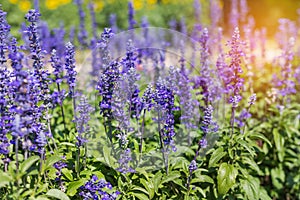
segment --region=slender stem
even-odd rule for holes
[[[84,169],[86,169],[87,163],[87,145],[85,142],[84,147],[85,151],[83,163],[84,167]]]
[[[80,148],[78,145],[77,153],[77,157],[76,162],[77,160],[77,166],[76,170],[77,174],[77,177],[80,178]]]
[[[15,149],[16,163],[16,173],[18,176],[19,170],[19,166],[18,151],[18,145],[19,139],[17,135],[15,143]]]
[[[165,154],[164,144],[163,141],[163,137],[160,125],[160,119],[161,121],[160,117],[160,113],[158,110],[158,130],[160,138],[160,142],[162,154],[164,163],[166,166],[165,165],[166,169],[166,173],[168,174],[168,168],[166,159]]]
[[[48,116],[47,121],[48,130],[49,134],[51,137],[51,139],[54,145],[56,152],[58,150],[57,146],[53,137],[51,129],[50,116]],[[50,144],[49,143],[50,148],[52,148]],[[52,149],[51,150],[52,152]]]
[[[141,127],[140,140],[139,150],[140,154],[142,154],[143,142],[143,137],[145,125],[145,114],[146,110],[144,108],[143,112],[142,123]]]
[[[234,128],[235,118],[235,107],[232,107],[232,112],[230,121],[231,131],[231,136],[234,132]]]
[[[61,111],[64,127],[64,131],[68,130],[66,128],[66,124],[64,111],[63,104],[60,104]],[[60,85],[61,84],[57,83],[58,92],[60,93],[61,92]]]

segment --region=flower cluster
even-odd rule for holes
[[[69,86],[69,91],[71,95],[74,95],[75,91],[74,92],[76,85],[76,77],[77,73],[75,70],[75,49],[72,43],[68,42],[66,45],[65,60],[65,64],[66,74],[67,82]]]
[[[100,112],[103,116],[108,118],[112,118],[112,98],[115,87],[115,85],[119,77],[120,72],[119,71],[120,66],[118,62],[114,61],[114,62],[107,66],[104,71],[101,75],[97,85],[97,89],[102,99],[99,104],[100,108]]]
[[[136,171],[130,167],[130,162],[132,159],[131,154],[131,150],[128,148],[126,149],[121,153],[120,158],[118,161],[118,162],[120,166],[121,167],[117,168],[118,171],[124,174],[129,173],[133,173]]]
[[[7,51],[8,47],[7,42],[8,44],[8,35],[10,31],[10,25],[7,23],[6,18],[6,12],[4,12],[0,7],[0,64],[2,64],[6,62],[5,52]]]
[[[87,134],[88,133],[90,128],[88,123],[90,119],[90,115],[94,110],[94,108],[90,105],[89,104],[86,97],[84,96],[82,96],[80,100],[80,102],[76,108],[76,112],[80,115],[76,115],[74,122],[76,123],[76,129],[78,133],[77,140],[77,146],[84,146],[84,145],[87,141],[83,134]]]
[[[100,179],[100,181],[96,175],[93,175],[91,179],[85,183],[85,185],[80,187],[80,191],[79,195],[85,200],[91,200],[89,199],[98,200],[98,199],[105,200],[113,200],[117,199],[117,198],[120,193],[119,191],[115,191],[111,193],[107,192],[107,190],[112,190],[112,186],[108,181],[107,183],[104,179]]]

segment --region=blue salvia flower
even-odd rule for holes
[[[63,80],[64,65],[63,64],[55,49],[53,49],[51,53],[51,55],[50,62],[53,69],[54,69],[53,72],[54,77],[53,82],[55,82],[57,87],[57,91],[54,91],[51,95],[52,103],[53,107],[55,105],[62,105],[64,98],[65,100],[65,95],[66,91],[65,90],[61,90],[61,84]]]
[[[99,51],[100,55],[99,54],[101,68],[100,68],[102,72],[107,68],[110,63],[111,60],[110,55],[109,49],[108,47],[110,39],[112,38],[114,34],[113,33],[111,28],[105,28],[101,36],[100,40],[97,45],[99,47]]]
[[[117,19],[117,15],[115,14],[110,14],[109,20],[109,24],[111,28],[113,33],[116,34],[118,32]]]
[[[191,172],[196,170],[197,168],[197,164],[195,160],[192,160],[189,166],[189,171]]]
[[[97,25],[95,13],[94,6],[91,2],[90,4],[89,2],[88,7],[90,11],[90,14],[92,22],[92,32],[93,38],[97,39]]]
[[[78,36],[78,41],[80,42],[81,46],[81,47],[85,47],[89,45],[87,45],[87,40],[88,34],[85,27],[85,14],[82,7],[82,0],[74,0],[74,1],[78,8],[78,14],[80,22]]]
[[[200,0],[194,0],[194,6],[193,4],[194,8],[194,12],[196,21],[196,23],[200,24],[202,20],[201,21],[202,6]]]
[[[212,30],[217,27],[219,22],[221,18],[222,11],[218,1],[210,1],[210,14],[211,24]]]
[[[32,80],[35,80],[31,83],[33,84],[32,88],[38,93],[39,99],[44,101],[44,105],[48,104],[50,99],[49,94],[50,91],[49,86],[50,81],[49,77],[49,73],[48,71],[44,69],[44,64],[42,60],[44,56],[42,50],[39,37],[37,30],[37,24],[39,21],[40,15],[41,17],[40,13],[35,10],[30,10],[26,15],[25,17],[30,24],[27,29],[27,32],[30,43],[29,50],[30,48],[31,57],[33,61],[33,70],[32,74],[33,78]]]
[[[134,19],[134,14],[135,14],[132,2],[130,0],[128,3],[128,30],[134,29],[134,27],[136,23],[136,21]]]
[[[63,160],[61,160],[53,164],[53,166],[56,170],[56,174],[55,172],[56,176],[55,181],[57,181],[59,185],[60,191],[61,189],[64,193],[65,192],[65,188],[64,183],[61,178],[62,176],[62,169],[67,168],[67,164],[64,162],[65,158],[65,156],[62,157]]]
[[[129,173],[133,173],[136,171],[130,167],[130,163],[132,159],[131,154],[131,152],[129,148],[128,148],[126,149],[121,153],[120,158],[118,161],[118,162],[120,166],[121,167],[117,168],[118,171],[124,174]]]
[[[159,129],[161,136],[162,134],[162,138],[164,145],[164,149],[161,149],[166,153],[170,152],[169,151],[169,146],[175,153],[176,149],[176,148],[174,140],[175,133],[174,126],[174,116],[173,111],[176,109],[174,105],[174,94],[172,90],[167,86],[166,82],[162,80],[158,80],[156,84],[156,86],[153,97],[155,103],[155,107],[160,116],[160,120],[159,118],[157,119],[158,123],[164,122],[163,123],[163,127],[160,131]]]
[[[121,63],[123,66],[122,73],[126,73],[132,68],[136,69],[136,64],[137,56],[135,54],[135,49],[133,45],[132,40],[129,40],[127,43],[126,54],[125,58],[122,59]]]
[[[281,79],[279,83],[277,83],[278,86],[280,90],[279,92],[283,97],[291,94],[295,94],[296,93],[295,84],[293,80],[292,79],[292,62],[294,58],[294,55],[293,48],[295,44],[295,40],[294,38],[290,38],[288,45],[286,49],[283,49],[283,52],[281,56],[282,60],[281,64],[280,62],[281,68]]]
[[[241,112],[238,118],[235,119],[238,126],[239,127],[244,127],[245,125],[245,121],[250,118],[252,117],[250,116],[252,116],[250,112],[248,112],[248,110],[244,108]]]
[[[94,108],[90,105],[89,104],[86,97],[84,96],[82,96],[80,100],[80,103],[77,105],[76,110],[77,114],[74,121],[76,124],[76,129],[78,133],[76,146],[77,145],[79,147],[84,145],[87,141],[86,137],[83,135],[86,134],[90,131],[89,123],[88,125],[90,119],[90,115],[94,110]]]
[[[228,56],[231,60],[229,66],[228,66],[232,72],[232,74],[230,78],[230,82],[226,83],[227,84],[226,86],[228,90],[229,90],[231,94],[230,103],[232,103],[233,105],[234,100],[237,104],[241,99],[240,92],[243,86],[244,80],[240,77],[243,72],[241,66],[241,57],[244,56],[244,51],[243,53],[242,48],[244,44],[240,39],[239,29],[237,27],[232,35],[232,39],[227,43],[230,47],[230,49],[228,53]]]
[[[50,62],[53,69],[54,69],[52,73],[53,73],[54,77],[54,80],[53,81],[58,84],[62,83],[63,79],[63,77],[64,67],[62,62],[60,58],[57,54],[57,52],[54,48],[51,53],[51,55]]]
[[[240,0],[240,16],[241,22],[246,22],[246,18],[248,13],[249,8],[248,10],[247,0]]]
[[[93,175],[91,179],[85,183],[85,185],[80,187],[80,191],[79,194],[82,198],[83,196],[83,200],[88,200],[92,199],[95,200],[99,200],[99,198],[102,200],[113,200],[117,199],[117,198],[120,193],[119,191],[109,192],[111,193],[107,192],[112,190],[112,186],[108,181],[107,183],[104,179],[100,179],[100,181],[96,175]]]
[[[10,144],[7,137],[7,133],[10,132],[11,126],[11,120],[13,119],[9,110],[11,99],[10,88],[9,88],[11,81],[11,76],[10,72],[6,67],[2,66],[0,66],[0,154],[8,154],[9,152],[8,148]]]
[[[64,25],[62,23],[59,28],[54,28],[53,31],[54,34],[51,42],[52,44],[51,50],[52,49],[56,49],[58,55],[61,57],[64,55],[65,49],[65,45],[64,41],[65,33]]]
[[[74,44],[75,32],[75,27],[73,26],[71,26],[69,33],[69,41],[73,44]]]
[[[68,42],[66,45],[65,58],[65,66],[64,66],[66,70],[66,75],[67,83],[69,87],[69,91],[71,95],[74,95],[75,91],[76,83],[76,79],[77,73],[75,69],[76,68],[75,63],[75,49],[72,43]]]
[[[118,62],[114,61],[106,67],[104,71],[100,76],[100,78],[97,85],[97,89],[102,99],[99,104],[100,110],[100,114],[101,114],[105,117],[112,119],[113,115],[112,114],[112,99],[115,87],[115,85],[119,78],[120,74],[119,70],[120,66]]]
[[[2,64],[6,62],[5,52],[7,51],[8,47],[8,45],[7,45],[9,41],[8,40],[8,35],[10,31],[10,25],[7,23],[6,18],[6,12],[4,12],[0,7],[0,64]]]
[[[238,5],[238,0],[232,0],[231,3],[231,7],[230,14],[229,18],[231,26],[234,30],[235,27],[238,27],[239,21],[239,16],[240,18],[239,14]]]

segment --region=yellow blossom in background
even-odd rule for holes
[[[171,0],[162,0],[163,5],[164,4],[167,4],[171,2]]]
[[[60,2],[56,0],[46,0],[45,4],[47,8],[51,10],[56,9],[59,5]]]
[[[101,12],[104,6],[104,4],[103,0],[98,1],[94,2],[95,6],[95,10],[99,12],[100,10]]]
[[[9,2],[13,4],[17,4],[18,2],[18,0],[9,0]]]
[[[51,10],[55,9],[60,6],[70,3],[71,3],[71,0],[46,0],[45,3],[46,7]]]
[[[18,4],[21,11],[25,12],[29,10],[31,7],[31,3],[27,0],[21,0]]]
[[[143,0],[133,0],[133,6],[135,10],[138,10],[142,8],[143,6]]]
[[[157,0],[147,0],[147,4],[149,5],[153,5],[157,3]]]

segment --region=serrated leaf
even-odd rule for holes
[[[21,163],[20,168],[20,172],[25,173],[31,166],[37,162],[40,158],[39,156],[32,156],[28,158],[28,159]]]
[[[209,168],[212,167],[226,155],[226,151],[225,153],[222,147],[219,147],[218,149],[213,152],[210,158],[209,163]]]
[[[222,196],[226,194],[230,189],[235,184],[237,175],[238,173],[237,169],[234,168],[234,166],[226,163],[222,163],[219,168],[217,177],[218,187],[218,193]]]
[[[60,190],[56,189],[50,189],[46,194],[47,196],[61,200],[70,200],[70,199],[65,193]]]

